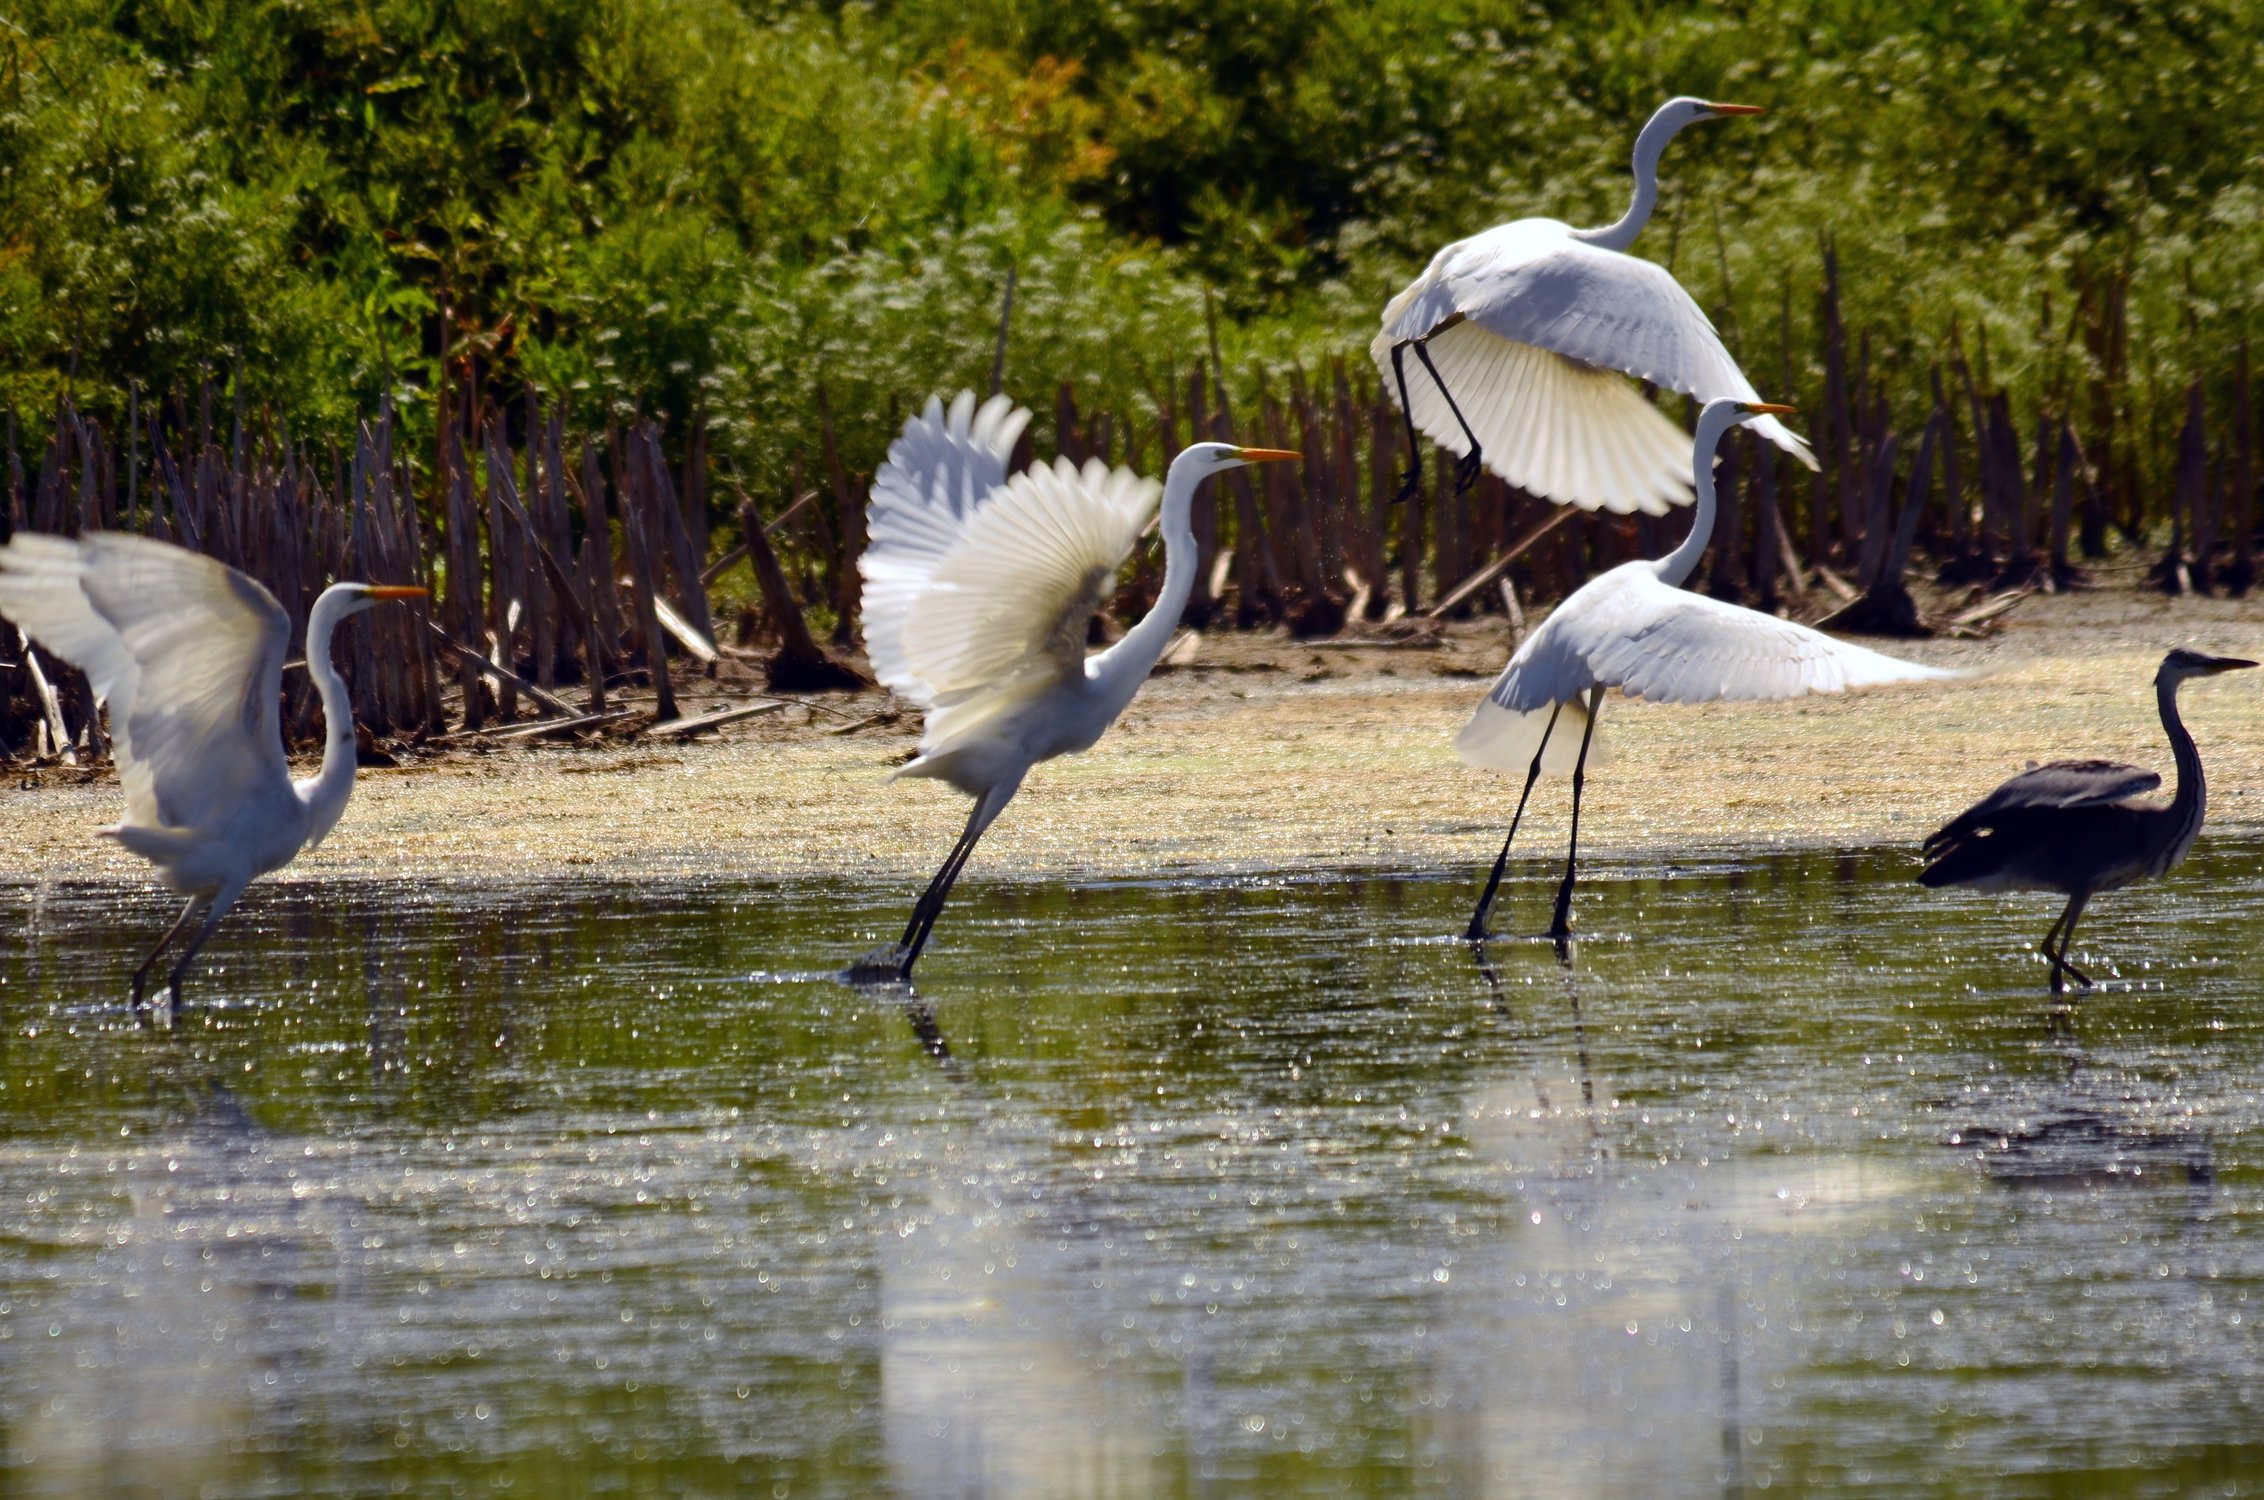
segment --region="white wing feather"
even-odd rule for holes
[[[72,541],[21,536],[0,554],[0,613],[6,613],[59,655],[88,671],[95,689],[111,705],[114,748],[128,801],[127,826],[176,829],[202,827],[210,815],[290,784],[278,726],[278,696],[290,625],[280,605],[260,584],[221,563],[148,538],[103,534]]]
[[[1530,388],[1519,398],[1543,407],[1498,440],[1509,446],[1522,439],[1542,450],[1522,458],[1522,466],[1593,486],[1582,495],[1542,492],[1592,508],[1651,509],[1662,491],[1687,500],[1689,443],[1669,462],[1656,437],[1620,461],[1637,469],[1639,483],[1618,488],[1594,456],[1603,439],[1584,439],[1563,457],[1546,450],[1604,411],[1601,399],[1568,378],[1547,382],[1525,372],[1533,361],[1519,349],[1545,351],[1582,365],[1616,370],[1705,401],[1722,397],[1759,400],[1704,313],[1666,270],[1646,260],[1579,242],[1566,225],[1547,219],[1511,223],[1449,246],[1387,308],[1373,352],[1388,375],[1390,345],[1400,340],[1430,335],[1433,358],[1459,336],[1455,358],[1467,368],[1460,380],[1439,366],[1467,417],[1488,398],[1476,385],[1498,366]],[[1818,465],[1807,443],[1769,415],[1749,425],[1814,470]],[[1441,401],[1445,432],[1418,420],[1425,431],[1459,452],[1465,444]],[[1491,457],[1496,438],[1473,416],[1471,425]],[[1409,368],[1410,400],[1428,373]],[[1439,329],[1459,314],[1473,331]],[[1622,414],[1617,423],[1633,427],[1632,414]],[[1645,404],[1623,388],[1626,401]]]
[[[1038,674],[1055,680],[1082,672],[1087,623],[1155,507],[1160,485],[1093,459],[1081,470],[1063,458],[1011,478],[968,516],[958,543],[936,566],[906,614],[902,651],[911,680],[928,685],[939,703]]]
[[[1456,743],[1468,763],[1522,773],[1529,764],[1549,709],[1598,685],[1620,688],[1630,696],[1671,703],[1779,699],[1899,683],[1963,678],[1968,673],[1913,663],[1836,639],[1808,627],[1666,585],[1645,561],[1616,568],[1575,592],[1521,645]],[[1561,720],[1543,769],[1560,770]]]
[[[1488,469],[1530,493],[1584,508],[1665,515],[1672,506],[1689,503],[1690,437],[1647,401],[1618,373],[1496,336],[1475,323],[1463,322],[1433,337],[1427,346],[1441,381],[1434,381],[1412,356],[1404,359],[1410,414],[1416,428],[1453,452],[1467,449],[1462,429],[1439,386],[1442,381],[1480,442]],[[1389,376],[1391,335],[1380,336],[1374,353]]]
[[[1007,466],[1031,413],[998,395],[977,408],[972,393],[963,391],[947,410],[933,397],[923,412],[909,420],[874,480],[868,511],[868,543],[859,563],[863,578],[862,616],[868,651],[879,680],[912,700],[925,703],[933,692],[907,666],[904,626],[913,603],[925,590],[936,568],[960,543],[969,518],[1005,483]]]

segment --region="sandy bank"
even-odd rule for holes
[[[1038,767],[977,858],[978,874],[1140,875],[1342,864],[1468,867],[1492,855],[1517,787],[1457,763],[1449,741],[1509,649],[1499,620],[1457,627],[1437,650],[1339,649],[1259,637],[1207,639],[1196,668],[1158,677],[1095,752]],[[2151,671],[2170,644],[2264,657],[2264,601],[2169,600],[2121,587],[2025,602],[1992,640],[1883,643],[1921,661],[1996,669],[1979,682],[1786,703],[1668,707],[1612,699],[1600,723],[1610,757],[1589,777],[1583,844],[1597,850],[1665,852],[1916,841],[1944,817],[2030,760],[2093,754],[2171,770],[2151,701]],[[936,783],[887,781],[916,738],[917,716],[845,736],[827,733],[841,721],[790,710],[690,745],[510,749],[365,772],[343,826],[288,873],[295,878],[529,876],[564,867],[587,873],[855,874],[914,879],[939,860],[964,817],[964,800]],[[88,831],[117,816],[116,784],[48,775],[10,779],[0,801],[14,875],[142,877],[140,864]],[[2190,685],[2183,702],[2210,771],[2213,824],[2264,822],[2264,673]],[[1544,782],[1529,820],[1534,858],[1562,848],[1568,787]],[[880,706],[872,696],[842,704],[864,714]]]

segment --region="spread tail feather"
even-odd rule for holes
[[[1489,699],[1483,700],[1454,741],[1457,754],[1468,765],[1522,778],[1529,771],[1536,750],[1543,750],[1542,772],[1554,776],[1569,774],[1577,764],[1583,735],[1588,731],[1588,717],[1585,697],[1578,697],[1523,713],[1507,709]],[[1609,758],[1600,733],[1590,743],[1588,759],[1590,766],[1606,764]],[[1549,727],[1552,714],[1556,715],[1553,730]]]

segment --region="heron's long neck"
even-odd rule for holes
[[[331,661],[332,636],[350,596],[327,591],[317,601],[309,617],[306,646],[306,666],[317,690],[325,719],[325,746],[319,774],[296,784],[299,795],[309,814],[308,844],[318,843],[338,821],[351,795],[356,769],[354,720],[347,686]]]
[[[2159,715],[2172,747],[2178,780],[2174,796],[2168,810],[2171,834],[2170,863],[2175,863],[2199,831],[2205,813],[2206,787],[2202,764],[2192,737],[2181,722],[2176,699],[2180,678],[2158,678],[2156,685]]]
[[[1716,494],[1712,469],[1715,447],[1702,432],[1694,449],[1695,512],[1690,532],[1682,543],[1655,564],[1661,581],[1678,588],[1695,569],[1708,544],[1716,517]]]
[[[1161,504],[1160,521],[1166,564],[1161,590],[1155,604],[1119,642],[1094,660],[1093,677],[1121,691],[1127,700],[1152,670],[1176,631],[1191,594],[1197,566],[1197,547],[1191,524],[1191,502],[1197,480],[1180,474],[1168,475]]]
[[[1574,231],[1572,238],[1604,249],[1625,251],[1645,226],[1655,207],[1657,195],[1657,168],[1663,148],[1680,127],[1655,115],[1638,136],[1633,153],[1634,189],[1630,206],[1618,221],[1602,228]]]

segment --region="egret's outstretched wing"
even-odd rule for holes
[[[1461,322],[1432,338],[1426,346],[1440,378],[1435,382],[1412,355],[1404,356],[1409,415],[1417,429],[1454,452],[1468,447],[1441,382],[1480,441],[1488,469],[1530,493],[1585,509],[1660,515],[1689,500],[1690,438],[1614,371],[1567,359],[1539,347],[1500,338],[1474,323]],[[1374,350],[1395,398],[1399,391],[1390,369],[1391,336],[1385,335]]]
[[[1620,592],[1621,606],[1609,620],[1594,614],[1566,622],[1570,640],[1598,680],[1637,697],[1673,703],[1787,698],[1902,682],[1957,679],[1965,673],[1910,662],[1833,638],[1809,627],[1653,581]]]
[[[1552,614],[1515,654],[1456,743],[1468,763],[1521,773],[1530,762],[1551,705],[1572,700],[1592,686],[1618,687],[1631,696],[1672,703],[1790,698],[1894,683],[1957,679],[1969,674],[1912,663],[1833,638],[1806,626],[1668,586],[1637,562],[1595,580]],[[1568,767],[1561,720],[1543,767],[1553,772]]]
[[[1005,482],[1014,448],[1031,415],[1003,396],[995,396],[977,408],[972,392],[962,391],[947,410],[933,397],[923,412],[909,420],[874,480],[867,516],[868,542],[859,564],[864,580],[861,611],[868,652],[880,681],[917,702],[927,702],[933,691],[908,666],[904,645],[906,616],[937,568],[961,544],[968,521]]]
[[[53,649],[84,668],[111,703],[114,746],[128,801],[129,826],[195,829],[214,811],[289,782],[277,724],[280,675],[290,627],[280,604],[258,583],[219,562],[146,538],[102,533],[59,545],[76,554],[76,572],[51,538],[32,549],[34,568],[0,567],[11,580],[32,579],[20,601],[13,591],[0,595],[0,609],[23,607],[34,617],[21,620],[39,638],[44,620],[58,627]],[[89,627],[88,614],[113,633],[105,640]],[[67,577],[85,604],[68,599]],[[83,660],[73,656],[65,641],[88,652]],[[18,538],[7,551],[15,555],[28,538]]]
[[[1549,488],[1539,492],[1591,508],[1654,509],[1662,492],[1687,499],[1689,441],[1669,459],[1656,431],[1619,462],[1638,469],[1634,480],[1616,478],[1580,424],[1603,423],[1627,440],[1644,425],[1623,406],[1608,406],[1589,368],[1587,381],[1534,375],[1532,351],[1544,351],[1583,366],[1614,370],[1704,399],[1759,399],[1702,311],[1666,270],[1646,260],[1582,243],[1556,221],[1528,219],[1448,246],[1421,279],[1390,304],[1374,352],[1384,366],[1393,342],[1428,335],[1433,358],[1491,458],[1495,444],[1524,450],[1524,458],[1501,455],[1545,484],[1590,486],[1581,493]],[[1471,415],[1473,402],[1485,409],[1488,381],[1515,381],[1526,416],[1513,424],[1488,411],[1493,430]],[[1813,469],[1817,463],[1806,442],[1769,415],[1752,422],[1754,429]],[[1419,419],[1424,430],[1459,450],[1463,440],[1441,401],[1444,432]],[[1419,406],[1416,375],[1409,372],[1410,400]],[[1623,385],[1623,402],[1647,406]]]
[[[2010,814],[2036,810],[2060,810],[2112,804],[2156,790],[2162,779],[2157,772],[2126,764],[2093,759],[2059,762],[2033,767],[2010,778],[1926,839],[1922,848],[1929,855]]]
[[[47,651],[84,671],[97,697],[109,705],[114,716],[113,737],[122,741],[134,694],[137,667],[114,626],[100,616],[80,584],[87,560],[77,540],[25,531],[0,550],[0,617],[16,624]]]
[[[938,703],[1037,675],[1054,680],[1082,672],[1088,621],[1106,597],[1109,583],[1153,512],[1161,489],[1154,481],[1092,459],[1081,470],[1063,458],[1009,479],[969,516],[956,546],[938,562],[906,612],[901,647],[908,676],[931,689]]]

